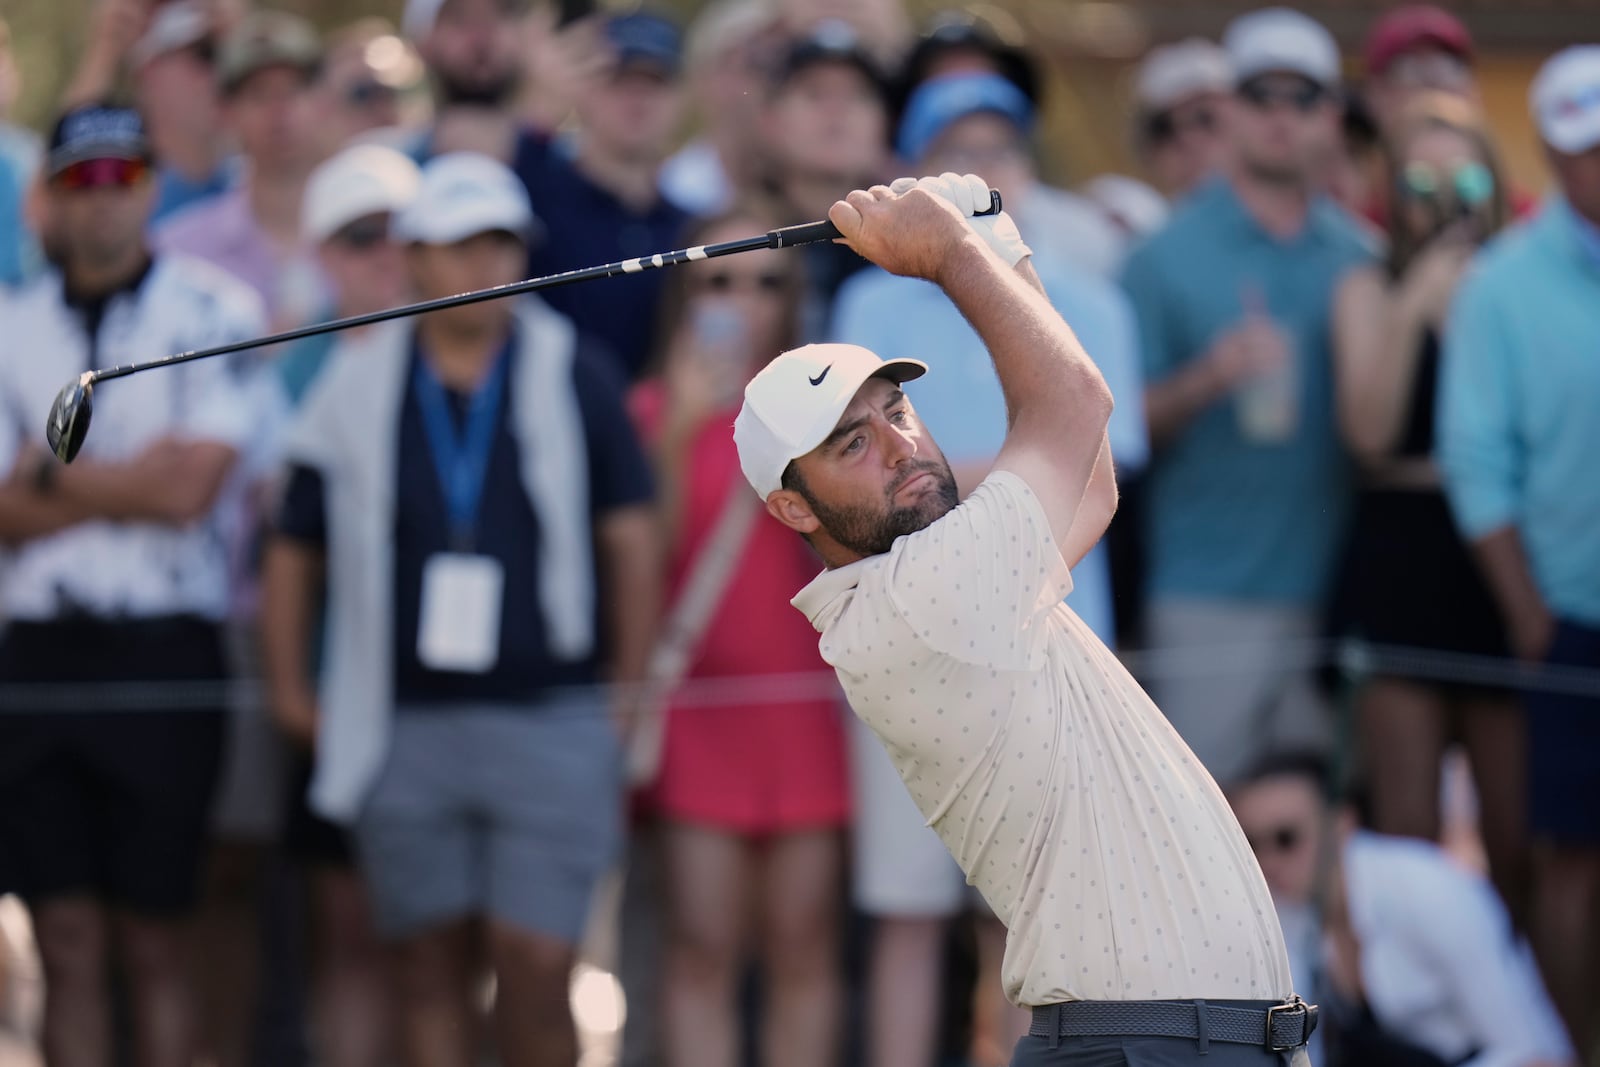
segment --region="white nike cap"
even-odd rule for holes
[[[854,344],[829,343],[809,345],[780,354],[756,375],[745,388],[743,404],[734,424],[734,437],[743,474],[763,500],[781,487],[781,477],[790,462],[814,450],[827,438],[863,383],[873,377],[884,377],[899,384],[922,376],[929,369],[924,362],[908,359],[883,360],[868,349]]]

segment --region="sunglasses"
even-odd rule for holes
[[[1189,132],[1212,133],[1217,125],[1217,117],[1210,108],[1195,108],[1180,120],[1173,111],[1160,112],[1150,116],[1145,123],[1145,133],[1148,140],[1156,145],[1172,142]]]
[[[787,284],[787,279],[783,274],[769,273],[754,275],[744,275],[731,272],[720,272],[706,275],[700,279],[702,287],[707,291],[721,293],[748,290],[754,290],[764,293],[775,294],[783,291]]]
[[[1247,841],[1253,852],[1259,855],[1266,853],[1285,853],[1295,851],[1306,837],[1301,827],[1290,824],[1277,827],[1262,836],[1246,834]]]
[[[356,106],[364,106],[380,103],[385,103],[398,97],[397,89],[372,80],[363,80],[350,85],[346,90],[345,95],[348,102]]]
[[[1416,162],[1406,165],[1400,174],[1400,184],[1403,192],[1414,199],[1438,202],[1447,199],[1454,199],[1458,205],[1471,209],[1481,208],[1491,200],[1495,191],[1494,177],[1485,164],[1473,161],[1448,171],[1424,163]]]
[[[389,223],[386,217],[358,219],[338,230],[330,240],[353,250],[362,251],[372,249],[389,241],[390,237]]]
[[[107,187],[130,188],[139,184],[149,176],[150,165],[142,160],[103,158],[86,160],[69,165],[51,179],[52,184],[64,190],[77,191]]]
[[[1258,110],[1267,110],[1280,105],[1289,105],[1302,114],[1310,114],[1329,96],[1324,88],[1310,81],[1300,81],[1293,85],[1258,79],[1244,82],[1238,89],[1239,96]]]

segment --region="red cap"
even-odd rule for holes
[[[1442,8],[1431,5],[1411,5],[1394,9],[1376,21],[1368,34],[1364,49],[1366,70],[1369,76],[1381,76],[1397,56],[1426,44],[1436,46],[1465,59],[1470,59],[1473,52],[1472,40],[1467,28],[1453,15]]]

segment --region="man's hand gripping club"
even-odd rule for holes
[[[901,178],[889,185],[854,191],[831,208],[828,216],[841,233],[841,240],[867,259],[894,274],[917,277],[942,284],[942,274],[961,244],[976,237],[999,256],[1007,267],[1014,267],[1031,253],[1007,212],[977,216],[990,207],[990,189],[979,176],[947,173],[937,177]]]

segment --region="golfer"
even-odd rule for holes
[[[1093,363],[1042,294],[1010,217],[968,218],[989,196],[981,178],[948,174],[852,192],[829,211],[849,247],[891,272],[939,285],[985,340],[1007,400],[1009,431],[991,473],[961,502],[949,467],[900,386],[929,370],[917,360],[883,361],[863,348],[834,344],[812,345],[779,355],[750,382],[734,430],[742,469],[775,518],[806,537],[828,567],[793,600],[821,633],[821,655],[835,667],[856,713],[879,735],[924,816],[1009,930],[1002,977],[1008,998],[1033,1010],[1033,1025],[1014,1053],[1013,1065],[1301,1064],[1315,1013],[1293,995],[1286,953],[1269,892],[1245,839],[1216,784],[1120,663],[1064,603],[1073,566],[1102,535],[1115,509],[1116,493],[1105,428],[1113,400]]]

